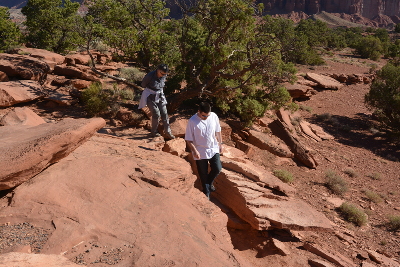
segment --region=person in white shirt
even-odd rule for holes
[[[173,139],[176,137],[172,135],[169,123],[169,119],[166,106],[167,102],[163,90],[168,72],[169,70],[167,64],[161,64],[153,71],[148,73],[143,79],[141,84],[144,89],[142,93],[138,109],[142,109],[147,105],[151,111],[152,121],[152,125],[151,134],[154,138],[160,136],[158,129],[160,117],[162,118],[165,133],[168,139]]]
[[[219,174],[222,168],[222,165],[220,159],[220,154],[222,154],[222,139],[220,123],[217,115],[213,112],[211,112],[211,107],[209,103],[205,102],[201,102],[199,105],[198,112],[189,119],[186,130],[185,139],[196,163],[203,189],[204,194],[210,199],[210,193],[216,190],[213,184],[215,179]],[[210,171],[208,174],[208,167],[210,165]]]

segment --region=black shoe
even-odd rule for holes
[[[210,186],[210,190],[211,192],[215,192],[216,190],[216,189],[212,183]]]
[[[167,132],[166,137],[171,140],[176,138],[175,137],[175,136],[170,133],[168,133]]]
[[[160,137],[161,135],[157,132],[153,133],[151,133],[151,136],[154,137]]]

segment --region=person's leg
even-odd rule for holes
[[[149,95],[147,99],[147,106],[149,107],[152,117],[152,127],[151,132],[154,136],[155,135],[158,133],[158,128],[160,116],[160,112],[157,103],[155,103],[155,95],[153,94],[151,95]]]
[[[158,104],[157,103],[160,113],[163,124],[165,134],[170,138],[172,139],[176,138],[172,135],[169,123],[169,119],[167,111],[166,104],[160,101]]]
[[[210,164],[210,168],[211,170],[207,177],[207,184],[209,184],[210,189],[212,188],[211,192],[215,190],[213,184],[213,183],[215,179],[219,174],[221,172],[222,166],[220,159],[220,155],[221,154],[217,153],[210,159],[209,160]]]
[[[208,160],[206,159],[202,159],[200,160],[196,160],[197,169],[199,174],[202,185],[203,191],[206,195],[208,197],[209,197],[210,191],[209,184],[207,184],[208,174]]]

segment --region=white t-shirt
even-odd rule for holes
[[[220,152],[218,142],[216,138],[216,133],[221,131],[220,123],[218,116],[214,112],[210,112],[209,116],[206,120],[202,120],[197,114],[197,113],[190,118],[186,129],[185,140],[192,141],[194,145],[198,151],[200,155],[200,159],[208,159],[212,158],[215,154]]]

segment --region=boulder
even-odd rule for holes
[[[90,73],[90,68],[85,69],[83,68],[80,69],[76,67],[64,65],[57,65],[54,69],[53,73],[56,75],[65,76],[69,78],[76,78],[85,80],[90,81],[99,81],[99,79],[95,75]]]
[[[255,230],[284,229],[299,230],[306,231],[310,230],[315,231],[328,231],[332,230],[332,226],[329,220],[321,213],[315,210],[305,202],[300,200],[275,194],[273,190],[269,189],[263,182],[255,182],[240,174],[225,169],[225,166],[221,173],[214,182],[216,190],[213,194],[219,201],[230,209],[239,217],[250,224]]]
[[[24,80],[34,80],[39,82],[43,84],[47,77],[47,74],[51,72],[50,66],[45,62],[36,58],[30,57],[31,56],[8,54],[0,54],[0,71],[6,73],[9,78],[16,78]]]
[[[313,140],[319,142],[323,140],[313,132],[310,127],[310,123],[306,122],[308,121],[301,120],[299,124],[301,129],[304,134]]]
[[[229,266],[245,267],[249,266],[234,249],[226,228],[227,217],[198,190],[193,190],[194,177],[188,163],[184,160],[171,154],[142,148],[139,141],[97,134],[67,157],[52,165],[31,180],[15,189],[11,205],[2,210],[0,223],[21,221],[27,221],[37,226],[46,225],[52,230],[39,253],[46,254],[61,254],[69,259],[84,265],[96,262],[103,266],[109,265],[124,266]]]
[[[53,91],[47,96],[43,99],[48,100],[54,102],[59,106],[70,106],[76,102],[78,101],[72,97],[68,92],[68,94],[63,92]]]
[[[48,62],[53,62],[56,64],[61,64],[65,61],[65,57],[59,54],[46,50],[42,49],[30,48],[19,48],[14,50],[14,52],[22,54],[27,54],[31,56],[32,57],[37,58],[43,61]]]
[[[305,98],[310,98],[311,96],[316,94],[317,92],[315,89],[307,85],[297,84],[299,83],[291,84],[288,83],[284,85],[287,90],[292,98],[294,99]]]
[[[30,109],[31,108],[25,107],[16,107],[16,108],[10,111],[0,119],[0,125],[4,126],[23,125],[32,126],[36,126],[47,122]]]
[[[391,267],[396,267],[400,266],[400,263],[384,255],[372,250],[367,250],[369,257],[375,262],[384,266]]]
[[[249,130],[249,137],[245,140],[248,142],[253,145],[257,146],[258,148],[266,150],[270,152],[275,155],[282,157],[293,158],[294,155],[287,146],[286,144],[279,139],[270,134],[268,134],[261,132],[253,130]]]
[[[312,168],[316,168],[318,164],[314,158],[310,150],[300,142],[298,138],[292,133],[285,123],[279,120],[275,120],[274,122],[269,125],[272,131],[275,135],[280,137],[287,145],[291,150],[294,155],[294,157],[306,166]]]
[[[0,107],[9,107],[19,103],[23,103],[35,100],[44,97],[44,94],[42,93],[42,89],[39,83],[35,81],[21,80],[19,81],[14,81],[4,82],[0,83]]]
[[[21,125],[0,127],[0,138],[2,145],[0,148],[0,168],[2,171],[0,174],[0,190],[4,190],[12,188],[30,179],[48,166],[58,161],[75,149],[106,124],[103,118],[94,118],[92,119],[65,119],[57,123],[51,123],[41,124],[37,126],[29,126]]]
[[[186,125],[187,127],[188,120],[184,118],[172,116],[170,120],[170,125],[171,131],[176,137],[180,137],[184,138],[186,130]],[[147,110],[148,108],[146,107],[145,109],[141,109],[143,110]]]
[[[77,54],[71,54],[66,56],[65,59],[66,60],[73,60],[75,64],[85,65],[89,65],[88,64],[91,60],[89,55],[85,54],[75,53]]]
[[[80,79],[74,79],[70,81],[75,88],[80,89],[84,89],[89,87],[92,83],[92,81],[88,81]]]
[[[339,82],[336,80],[328,76],[318,74],[314,73],[307,73],[306,76],[308,79],[314,82],[318,83],[318,86],[325,89],[330,89],[337,90],[344,86],[344,85]]]
[[[181,156],[185,153],[186,147],[186,141],[182,138],[176,138],[166,142],[165,145],[162,150],[165,152],[167,152],[180,157]]]

